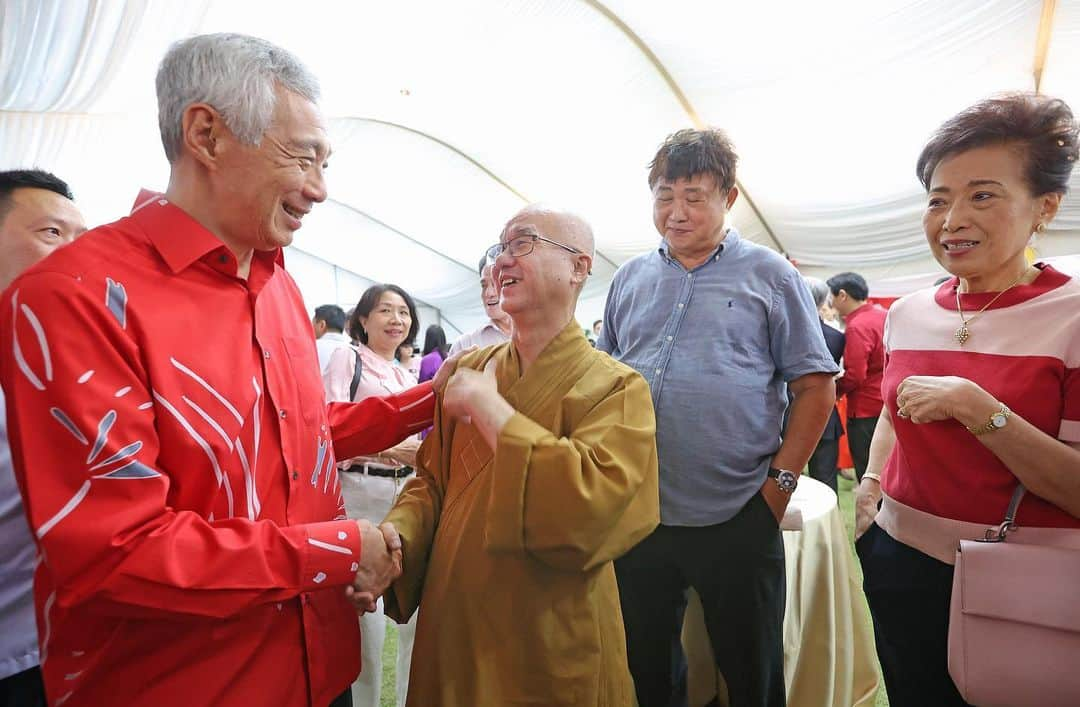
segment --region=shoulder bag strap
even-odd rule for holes
[[[356,394],[362,377],[362,373],[363,369],[361,356],[359,351],[354,348],[355,358],[354,370],[350,386],[350,401],[355,401]]]

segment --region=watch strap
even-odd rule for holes
[[[991,414],[988,418],[985,424],[974,427],[965,428],[973,435],[978,436],[993,432],[1005,426],[1005,423],[1012,414],[1012,411],[1002,402],[1000,409]],[[1002,424],[997,424],[998,419],[1002,419]]]

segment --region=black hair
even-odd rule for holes
[[[425,341],[422,353],[425,356],[438,349],[444,359],[448,356],[449,348],[445,332],[441,326],[433,324],[428,327],[425,333]]]
[[[649,166],[648,184],[652,190],[661,177],[670,182],[705,174],[712,175],[720,192],[727,191],[735,185],[738,157],[728,136],[720,129],[683,129],[668,136],[655,155]]]
[[[73,201],[74,197],[67,183],[49,172],[38,169],[27,169],[23,170],[0,171],[0,223],[2,223],[11,207],[12,198],[15,191],[26,188],[41,189],[51,191]]]
[[[364,345],[368,343],[368,336],[359,319],[368,317],[386,291],[390,291],[400,295],[405,302],[411,317],[411,324],[406,337],[407,342],[414,340],[419,329],[419,319],[414,299],[404,290],[395,284],[376,284],[368,288],[362,295],[348,320],[350,335]]]
[[[339,332],[343,332],[346,321],[346,314],[342,308],[333,304],[325,304],[316,308],[314,312],[314,319],[322,321],[326,324],[328,330]]]
[[[852,272],[844,272],[833,276],[826,281],[830,291],[834,297],[842,290],[846,291],[849,296],[855,300],[860,301],[866,300],[869,295],[868,287],[865,279],[859,274]]]

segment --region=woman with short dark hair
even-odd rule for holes
[[[922,225],[932,254],[953,277],[937,287],[917,292],[896,302],[889,312],[885,336],[884,407],[874,436],[868,468],[857,492],[857,549],[864,571],[866,593],[874,620],[876,639],[891,706],[965,704],[948,673],[947,640],[954,557],[960,540],[981,538],[986,528],[1000,524],[1018,483],[1027,488],[1016,518],[1019,526],[1080,528],[1080,282],[1042,263],[1029,264],[1024,251],[1033,235],[1044,231],[1057,213],[1078,154],[1078,126],[1069,107],[1059,100],[1026,93],[984,100],[947,121],[935,133],[918,158],[917,173],[928,194]],[[1039,602],[1036,595],[1016,600]]]
[[[359,401],[372,396],[383,396],[409,388],[417,383],[413,373],[395,362],[399,346],[414,339],[419,327],[415,302],[407,292],[394,284],[376,284],[367,289],[348,318],[349,335],[360,342],[354,347],[340,348],[333,352],[323,377],[328,402]],[[342,471],[360,472],[363,476],[346,473],[341,474],[341,492],[352,514],[363,508],[362,514],[369,514],[377,508],[382,486],[393,482],[394,494],[401,483],[399,479],[411,474],[420,439],[415,435],[375,456],[338,461]],[[380,599],[376,611],[364,614],[360,620],[364,639],[361,645],[362,669],[354,692],[361,704],[379,704],[382,679],[382,660],[386,624]],[[416,623],[414,618],[400,628],[397,664],[397,692],[402,696],[406,689]],[[366,518],[377,524],[385,511]]]

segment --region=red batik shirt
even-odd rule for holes
[[[360,665],[358,622],[344,595],[362,555],[357,525],[346,519],[334,458],[377,452],[430,424],[434,396],[426,384],[396,396],[325,406],[311,327],[296,284],[283,268],[281,251],[255,253],[248,280],[236,278],[237,261],[218,239],[162,196],[145,194],[130,217],[91,231],[19,277],[0,301],[0,382],[7,396],[9,433],[16,473],[40,553],[34,586],[45,684],[51,705],[226,705],[325,706],[355,679]]]

